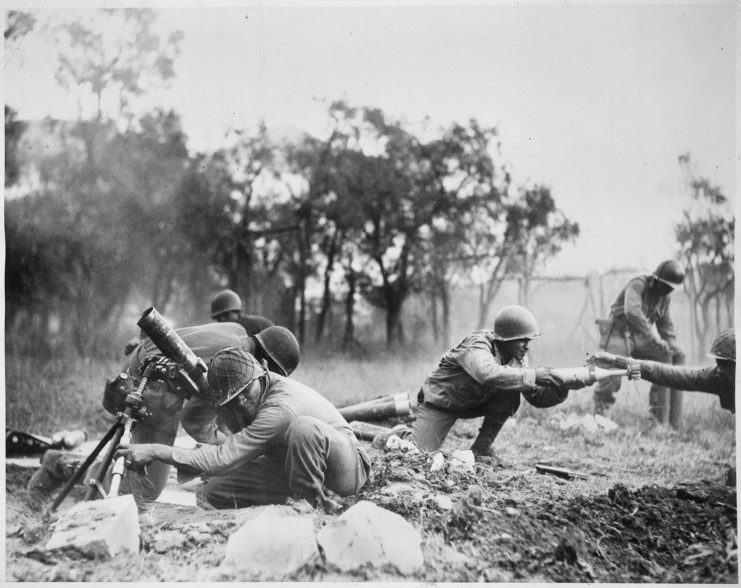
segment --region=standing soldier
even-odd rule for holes
[[[235,322],[241,324],[246,330],[248,335],[254,335],[262,331],[268,327],[274,325],[273,321],[261,316],[255,315],[248,315],[242,314],[242,301],[237,293],[229,289],[225,289],[214,296],[211,302],[211,317],[217,322]]]
[[[672,364],[684,364],[684,354],[677,345],[674,327],[670,317],[670,296],[673,290],[684,282],[684,271],[681,265],[673,260],[665,260],[660,263],[652,275],[644,275],[632,279],[619,294],[612,306],[609,320],[598,320],[601,335],[600,348],[609,353]],[[621,379],[617,377],[600,381],[594,391],[595,413],[602,414],[606,413],[615,402],[614,394],[620,389]],[[661,423],[667,420],[667,388],[655,384],[650,388],[649,401],[651,415]],[[655,324],[658,335],[652,329]]]

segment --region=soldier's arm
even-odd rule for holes
[[[668,299],[664,308],[658,318],[656,323],[657,329],[662,338],[668,342],[672,347],[676,347],[676,332],[670,316],[670,302]]]
[[[651,330],[651,325],[642,308],[642,299],[643,289],[641,283],[636,280],[632,280],[625,289],[624,304],[624,310],[627,321],[633,334],[648,338],[655,338]]]
[[[501,365],[494,357],[485,342],[475,341],[457,357],[459,365],[475,380],[480,384],[504,390],[524,391],[533,389],[536,384],[536,370],[532,368],[525,368]]]
[[[288,408],[278,406],[272,406],[261,409],[256,417],[248,426],[239,432],[231,435],[227,435],[224,443],[220,445],[206,445],[193,449],[187,449],[175,447],[172,452],[172,464],[179,469],[194,472],[202,472],[213,475],[217,475],[226,473],[241,463],[248,462],[262,455],[277,436],[281,435],[290,422],[293,415]]]
[[[679,366],[646,360],[640,360],[641,378],[655,384],[680,390],[705,392],[719,394],[720,390],[719,381],[712,367],[703,368]]]

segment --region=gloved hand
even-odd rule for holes
[[[674,343],[669,343],[670,351],[672,355],[672,361],[674,364],[681,365],[685,363],[685,355],[683,351]]]
[[[653,342],[653,346],[670,357],[674,355],[671,347],[668,342],[662,339],[655,339]]]
[[[536,374],[535,381],[536,385],[541,386],[561,387],[565,382],[561,376],[554,372],[552,368],[545,366],[536,367]]]
[[[598,367],[607,369],[614,368],[620,369],[628,367],[629,358],[622,356],[606,352],[597,352],[588,358],[587,363]]]

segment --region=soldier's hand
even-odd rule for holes
[[[672,357],[673,353],[672,349],[669,344],[665,340],[661,339],[656,339],[654,342],[654,346],[664,353],[670,357]]]
[[[536,367],[536,372],[535,383],[539,386],[547,386],[559,388],[565,383],[564,379],[556,373],[554,372],[552,368],[545,366]]]
[[[679,365],[683,365],[685,362],[685,355],[683,351],[679,347],[675,346],[671,346],[671,351],[674,364]]]
[[[128,446],[122,444],[115,452],[114,457],[116,459],[123,457],[125,467],[134,471],[141,471],[148,465],[154,461],[165,461],[162,448],[169,449],[169,447],[159,444],[149,443],[151,444],[135,444]]]

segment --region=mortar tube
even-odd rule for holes
[[[348,421],[368,421],[381,420],[392,417],[408,415],[411,411],[408,398],[402,400],[378,402],[371,401],[360,403],[339,409],[340,414]]]
[[[396,393],[398,394],[393,394],[369,400],[368,402],[379,402],[396,401],[405,402],[403,401],[409,402],[409,393]]]

